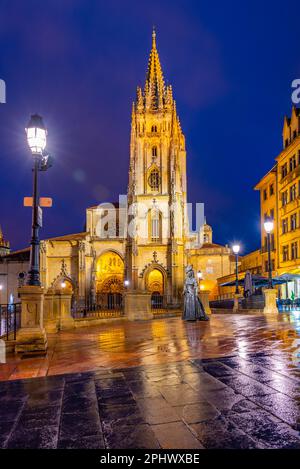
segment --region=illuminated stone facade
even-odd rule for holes
[[[203,222],[197,233],[190,233],[187,212],[187,187],[185,139],[181,128],[171,85],[165,85],[156,44],[156,35],[153,31],[152,44],[144,88],[138,87],[136,99],[132,106],[130,148],[129,180],[127,197],[120,198],[118,204],[103,204],[99,206],[89,207],[86,211],[86,232],[54,238],[41,242],[40,255],[41,280],[46,289],[53,287],[57,288],[64,282],[64,288],[72,288],[75,297],[79,300],[97,301],[97,295],[106,294],[122,294],[125,288],[134,290],[147,291],[159,295],[165,295],[169,304],[175,305],[181,303],[184,278],[184,268],[187,262],[193,264],[195,271],[201,269],[203,273],[203,283],[206,289],[213,290],[218,276],[225,275],[233,271],[234,265],[229,248],[212,243],[212,228]],[[5,262],[9,263],[9,256]]]

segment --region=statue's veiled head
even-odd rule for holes
[[[192,265],[188,265],[185,270],[186,272],[186,276],[189,277],[193,277],[194,275],[194,273]]]

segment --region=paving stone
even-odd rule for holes
[[[76,439],[81,437],[98,435],[102,433],[100,422],[99,415],[97,411],[90,411],[88,412],[79,412],[71,414],[62,414],[61,418],[60,429],[60,433],[59,438],[64,440],[71,439]]]
[[[194,433],[206,449],[250,449],[259,448],[260,446],[252,439],[230,422],[221,417],[212,421],[208,421],[190,425]]]
[[[260,443],[265,447],[273,448],[298,449],[300,448],[300,434],[278,420],[276,421],[266,411],[258,410],[249,412],[236,415],[233,411],[226,415],[226,418],[233,422],[239,428],[252,437],[256,441]]]
[[[204,449],[203,445],[199,442],[185,424],[181,422],[176,422],[172,423],[156,425],[152,425],[151,427],[158,441],[161,448],[166,449],[170,449],[174,448],[179,449]]]
[[[14,431],[9,439],[6,448],[23,449],[53,449],[57,447],[58,426],[48,426],[40,428],[26,428],[20,425],[19,425],[17,429]]]
[[[74,439],[60,440],[57,447],[63,449],[104,449],[105,447],[104,439],[103,439],[102,435],[93,435],[95,436],[86,437],[82,437],[78,439]]]
[[[121,425],[128,424],[139,424],[146,423],[140,411],[140,407],[137,404],[133,405],[100,405],[100,413],[101,417],[102,425],[121,424]]]
[[[107,449],[157,449],[160,447],[156,438],[150,426],[145,424],[143,425],[127,425],[115,427],[110,430],[112,431],[104,431],[104,438],[106,445]]]
[[[179,384],[181,385],[169,386],[163,386],[159,387],[160,392],[165,399],[170,405],[175,406],[194,403],[204,401],[203,397],[200,392],[195,390],[187,384]]]
[[[180,419],[174,408],[169,404],[162,398],[145,398],[137,400],[139,406],[143,417],[147,423],[152,424],[168,423],[170,422],[179,421]]]
[[[220,412],[212,405],[206,401],[202,401],[195,404],[190,404],[180,407],[176,407],[175,409],[180,418],[187,424],[191,424],[214,419],[220,415]]]

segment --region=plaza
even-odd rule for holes
[[[300,448],[299,426],[300,422],[299,353],[298,335],[300,320],[297,315],[282,314],[269,318],[259,314],[250,315],[214,314],[208,323],[183,323],[180,318],[159,319],[134,323],[118,320],[97,326],[49,335],[49,348],[46,356],[25,358],[9,356],[6,365],[1,365],[0,400],[1,431],[0,444],[2,448],[161,448],[165,449],[176,448],[190,449],[213,448]]]

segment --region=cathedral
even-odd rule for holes
[[[63,287],[71,291],[76,302],[90,302],[96,305],[102,295],[108,295],[116,301],[121,301],[125,290],[147,291],[153,295],[163,296],[166,304],[177,307],[182,300],[185,267],[188,263],[193,265],[195,272],[202,271],[204,288],[213,292],[218,277],[232,273],[234,269],[234,262],[229,247],[212,243],[212,230],[203,219],[197,232],[190,232],[187,204],[187,183],[185,138],[181,128],[171,85],[166,85],[164,79],[156,43],[156,34],[153,30],[151,49],[144,87],[138,87],[135,101],[132,107],[128,190],[126,196],[121,196],[117,204],[104,203],[86,209],[86,231],[42,241],[40,247],[40,267],[42,284],[46,289]],[[0,259],[0,265],[18,262],[18,253],[12,253]],[[24,255],[29,257],[29,249],[20,251],[24,270]],[[20,267],[19,277],[23,278]]]

